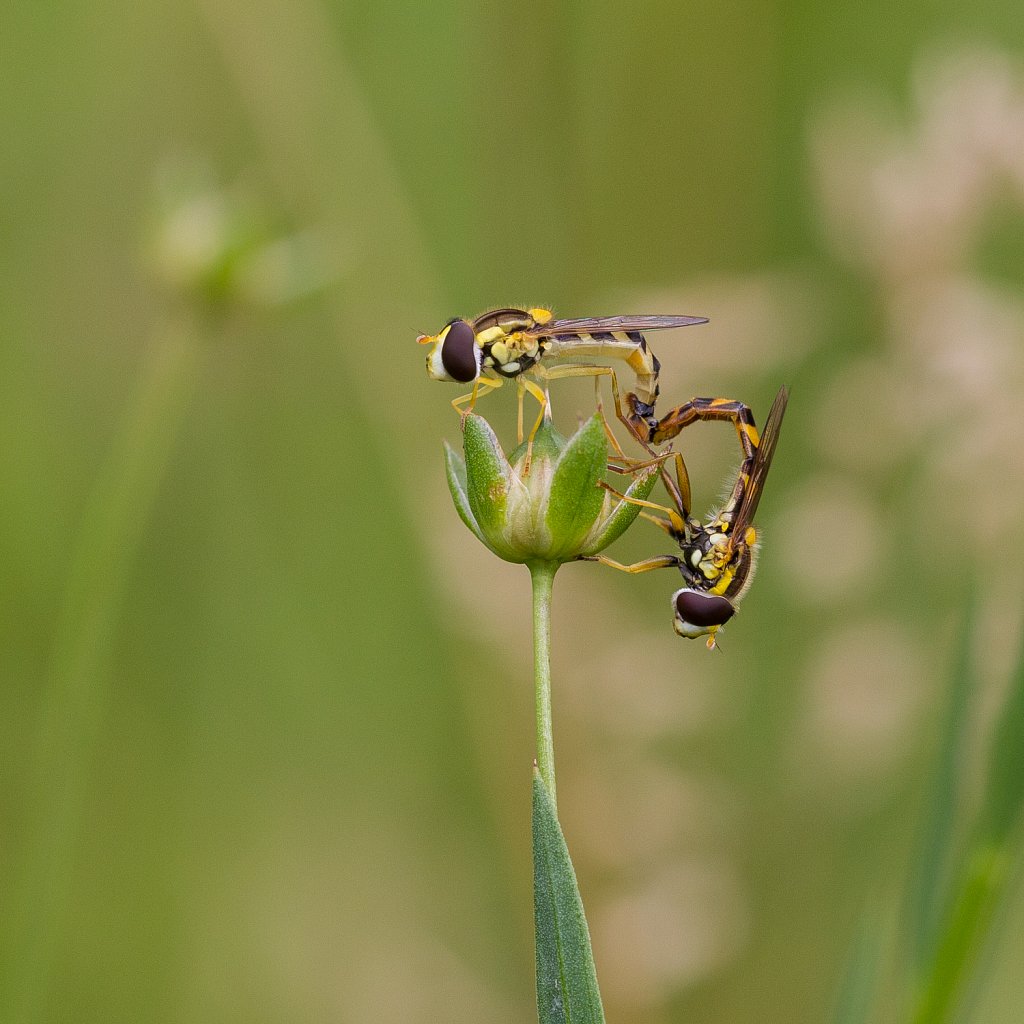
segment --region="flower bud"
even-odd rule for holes
[[[601,551],[621,535],[639,514],[640,506],[617,497],[599,486],[606,472],[608,447],[602,418],[596,413],[567,441],[557,433],[546,416],[535,436],[530,454],[523,443],[507,458],[488,422],[476,415],[467,416],[464,433],[464,459],[446,444],[446,462],[449,487],[459,515],[470,530],[499,557],[514,563],[546,562],[561,563]],[[647,499],[659,474],[657,465],[638,472],[625,494],[632,498]]]

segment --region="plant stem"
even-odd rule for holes
[[[536,752],[538,770],[550,798],[553,807],[557,808],[553,744],[550,667],[550,619],[552,583],[559,564],[555,562],[536,562],[528,564],[531,574],[533,603],[534,666],[536,710]]]

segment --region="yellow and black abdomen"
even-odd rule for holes
[[[602,361],[617,360],[625,362],[635,375],[635,383],[632,389],[637,398],[637,410],[642,416],[651,415],[659,394],[660,363],[649,347],[643,334],[639,331],[595,331],[587,333],[553,334],[550,339],[548,359],[552,361]]]

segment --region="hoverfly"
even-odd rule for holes
[[[746,454],[728,501],[702,523],[691,516],[690,484],[681,455],[672,453],[676,466],[676,479],[663,470],[662,477],[674,508],[628,498],[624,499],[663,512],[665,517],[642,513],[678,542],[681,554],[659,556],[626,566],[602,555],[585,557],[625,572],[640,573],[667,567],[678,568],[686,584],[672,595],[675,633],[688,638],[707,636],[707,646],[714,649],[719,629],[734,616],[739,602],[753,580],[759,536],[753,522],[776,447],[789,395],[787,387],[781,387],[770,409],[763,434],[759,437],[749,407],[719,399],[694,399],[663,417],[668,440],[695,420],[728,418],[718,410],[735,407],[728,417],[735,422]]]
[[[650,350],[642,332],[707,323],[705,317],[644,315],[555,320],[550,310],[505,308],[486,312],[472,321],[456,318],[448,322],[437,335],[418,335],[418,343],[432,345],[425,361],[430,379],[472,384],[472,391],[452,401],[453,407],[463,415],[471,411],[479,395],[500,387],[504,379],[515,379],[519,387],[519,433],[522,441],[522,397],[526,390],[541,404],[541,415],[531,433],[531,440],[548,407],[548,397],[535,382],[575,376],[611,376],[617,415],[638,440],[646,445],[659,425],[653,414],[659,391],[660,362]],[[590,361],[623,360],[636,375],[635,391],[627,395],[628,415],[621,410],[615,373],[610,367],[595,365]]]

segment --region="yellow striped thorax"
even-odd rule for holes
[[[428,375],[431,379],[471,383],[487,370],[504,377],[515,377],[532,368],[543,355],[546,340],[543,336],[543,326],[552,320],[552,311],[537,307],[528,309],[507,308],[489,311],[472,321],[456,318],[449,321],[437,335],[420,335],[417,341],[431,346],[426,359]]]
[[[693,583],[710,593],[737,599],[744,590],[753,565],[753,558],[757,544],[757,534],[753,528],[747,528],[740,539],[735,539],[727,532],[721,532],[719,521],[713,521],[707,525],[694,528],[689,539],[681,544],[683,561],[689,571],[684,573]]]

